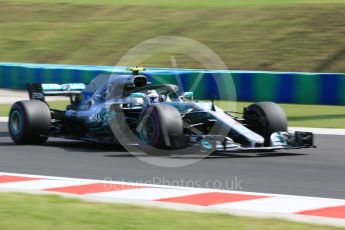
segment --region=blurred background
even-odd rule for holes
[[[6,1],[0,0],[0,62],[58,63],[71,64],[113,65],[131,48],[143,41],[159,36],[182,36],[192,38],[206,45],[218,54],[230,69],[323,72],[345,72],[345,0],[215,0],[209,1],[187,0],[97,0],[16,0]],[[160,67],[171,67],[171,54],[161,54],[146,61],[145,66]],[[191,58],[175,54],[179,68],[203,68],[200,64]]]

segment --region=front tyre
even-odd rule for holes
[[[15,143],[24,145],[25,144],[42,144],[46,142],[49,136],[50,131],[51,127],[51,116],[50,111],[48,105],[41,101],[35,100],[30,100],[26,101],[20,101],[15,103],[10,110],[8,126],[9,132],[12,139]]]
[[[270,138],[272,133],[282,131],[287,131],[288,125],[287,119],[286,115],[284,111],[278,104],[271,102],[260,102],[253,104],[246,108],[244,112],[244,117],[245,121],[249,128],[260,135],[265,138],[265,146],[269,146],[270,142]]]
[[[151,106],[144,110],[140,116],[137,131],[142,144],[151,146],[155,148],[164,149],[173,149],[176,145],[175,141],[176,135],[183,135],[183,122],[180,114],[178,110],[170,105],[164,104],[156,104]]]

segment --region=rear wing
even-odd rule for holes
[[[81,91],[85,89],[86,85],[82,83],[57,84],[51,84],[33,83],[29,83],[31,84],[27,84],[27,88],[29,95],[30,99],[34,99],[44,101],[46,96],[66,96],[70,97],[71,101],[73,101],[73,96],[81,95]]]

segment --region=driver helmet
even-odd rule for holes
[[[159,94],[154,90],[149,90],[147,91],[147,95],[149,98],[151,103],[155,103],[159,102]]]

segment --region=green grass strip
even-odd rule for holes
[[[239,230],[282,230],[286,229],[303,230],[311,229],[316,230],[330,230],[339,228],[292,222],[275,219],[261,219],[245,217],[238,217],[225,214],[215,213],[198,213],[151,208],[118,204],[111,204],[91,203],[80,201],[73,199],[66,199],[54,195],[44,196],[9,193],[0,193],[0,230],[14,230],[31,228],[37,230],[65,230],[69,229],[78,230],[89,230],[140,229],[163,229],[167,230],[184,229],[201,229],[230,230],[234,229]]]
[[[345,4],[344,0],[224,0],[207,1],[193,0],[188,1],[158,0],[40,0],[0,1],[0,29],[1,33],[0,46],[0,62],[50,63],[100,65],[114,65],[131,49],[142,42],[160,36],[179,36],[193,39],[207,46],[215,52],[230,69],[318,72],[344,72],[345,40],[343,30],[344,26]],[[172,67],[171,57],[175,56],[178,68],[206,68],[196,58],[181,54],[181,48],[174,46],[142,62],[141,66]],[[257,92],[263,97],[268,92]],[[67,76],[73,73],[68,72],[62,75]],[[307,96],[305,104],[311,100]]]

